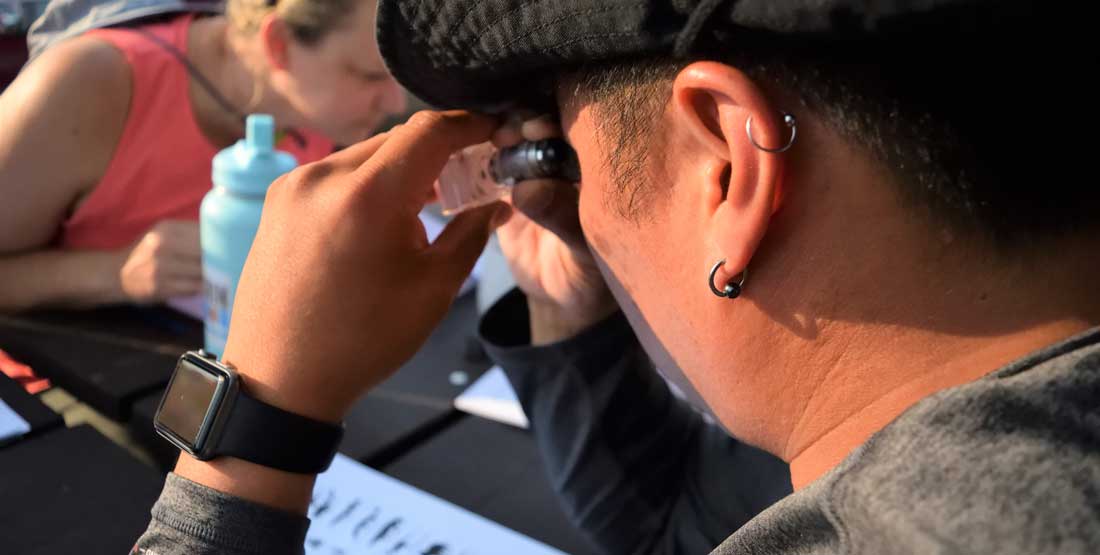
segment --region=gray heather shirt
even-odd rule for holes
[[[760,514],[718,547],[714,554],[957,554],[1100,554],[1100,328],[1029,356],[982,379],[924,399],[874,436],[824,477]]]
[[[1100,328],[1032,355],[977,381],[939,393],[918,403],[852,453],[843,463],[805,489],[788,496],[740,527],[712,553],[719,555],[746,554],[909,554],[940,553],[1041,554],[1100,554]],[[134,552],[164,555],[214,553],[275,555],[300,553],[309,520],[235,499],[171,475],[153,511],[153,519]],[[627,354],[612,363],[645,364],[636,354]],[[601,325],[607,334],[616,335],[615,325]],[[622,350],[631,353],[637,346],[628,341]],[[571,355],[558,360],[578,361],[581,357]],[[581,508],[583,500],[576,498],[569,502]]]

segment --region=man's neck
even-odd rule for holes
[[[810,120],[804,132],[816,155],[791,165],[788,179],[807,194],[793,195],[773,224],[774,238],[763,244],[756,260],[754,299],[760,312],[738,315],[755,332],[728,337],[749,367],[770,369],[767,373],[748,374],[731,394],[729,421],[744,424],[741,434],[791,463],[793,485],[801,488],[838,464],[853,450],[916,403],[939,391],[971,382],[1033,352],[1100,323],[1100,295],[1093,284],[1100,273],[1100,242],[1090,234],[1067,235],[998,250],[977,233],[961,232],[917,208],[906,205],[890,175]],[[827,215],[809,226],[799,219],[815,213]]]
[[[904,349],[898,336],[906,333],[886,327],[880,332],[894,336],[882,343],[891,345],[888,355],[858,362],[842,359],[825,377],[810,400],[788,440],[784,456],[791,464],[792,482],[796,489],[803,487],[840,463],[849,453],[916,403],[937,392],[976,380],[1019,358],[1089,328],[1090,322],[1068,319],[1043,323],[1029,329],[996,337],[956,337],[924,333],[910,334],[915,350]]]

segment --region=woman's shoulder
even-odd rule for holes
[[[109,112],[111,107],[127,107],[130,99],[131,79],[130,67],[123,53],[110,43],[88,36],[82,36],[65,41],[49,49],[26,68],[18,80],[20,86],[28,88],[47,98],[54,99],[64,99],[77,105],[93,105],[109,109],[96,112]]]
[[[71,160],[70,171],[79,174],[70,176],[82,183],[93,178],[106,166],[125,127],[132,91],[129,65],[119,51],[105,42],[84,37],[67,40],[50,48],[26,67],[4,93],[0,107],[18,107],[3,117],[5,133],[12,133],[18,144],[33,145],[49,144],[49,155]]]
[[[136,63],[149,63],[151,57],[153,63],[168,61],[176,62],[169,50],[178,50],[181,54],[187,51],[188,34],[196,14],[186,13],[166,16],[134,25],[92,29],[81,35],[81,39],[93,39],[112,45],[132,66]]]

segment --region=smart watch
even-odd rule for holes
[[[334,457],[343,434],[343,426],[315,420],[280,409],[251,397],[241,388],[241,378],[235,370],[202,350],[184,353],[178,363],[155,415],[154,424],[157,433],[196,459],[209,460],[219,456],[230,456],[265,466],[295,473],[317,473],[326,469]]]

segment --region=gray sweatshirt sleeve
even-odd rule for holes
[[[304,552],[303,544],[309,524],[308,518],[250,502],[195,483],[174,474],[169,474],[160,497],[151,510],[152,518],[148,528],[138,540],[131,553],[143,555],[249,555],[253,554],[276,555],[298,555]]]
[[[516,291],[499,300],[482,321],[481,334],[491,357],[504,368],[527,414],[549,476],[571,521],[605,554],[641,554],[706,553],[757,514],[791,491],[789,469],[783,461],[735,440],[672,395],[666,383],[657,375],[625,318],[620,313],[566,341],[543,347],[531,347],[526,298]]]

